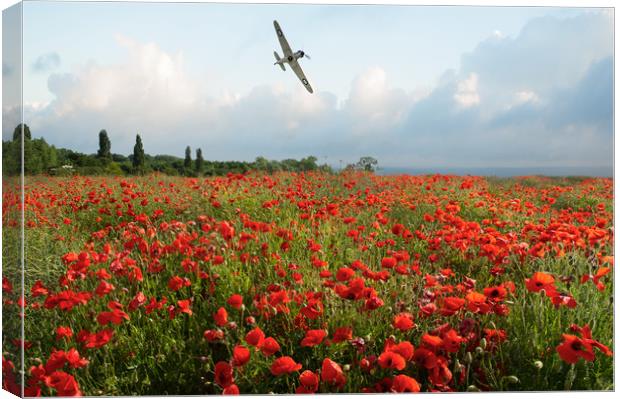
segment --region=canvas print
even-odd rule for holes
[[[614,8],[292,4],[91,2],[24,1],[2,11],[2,388],[18,396],[85,396],[553,391],[614,391],[613,110]]]

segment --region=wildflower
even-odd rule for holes
[[[300,370],[302,366],[301,364],[295,362],[291,357],[287,356],[283,356],[278,358],[273,361],[270,369],[271,373],[275,376],[279,376],[285,374],[289,374],[296,371]]]
[[[394,317],[393,324],[394,328],[404,332],[409,330],[415,327],[415,324],[413,320],[413,315],[409,313],[400,313]]]
[[[249,349],[242,345],[238,345],[234,347],[233,352],[233,360],[232,364],[236,367],[240,367],[246,364],[250,359],[251,354]]]
[[[335,362],[328,358],[325,358],[323,361],[321,371],[321,380],[333,385],[340,387],[344,386],[346,379],[340,366]]]
[[[310,347],[319,345],[323,340],[327,334],[324,330],[308,330],[305,336],[300,343],[302,347]]]
[[[404,375],[398,375],[394,377],[392,382],[391,391],[396,393],[411,392],[420,392],[420,387],[418,383],[414,378]]]

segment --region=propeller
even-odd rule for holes
[[[311,58],[308,53],[304,52],[304,56],[310,60],[311,60]]]

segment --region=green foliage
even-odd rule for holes
[[[101,130],[99,133],[99,149],[97,155],[100,158],[108,162],[112,159],[111,148],[111,143],[107,134],[106,130]]]
[[[111,153],[111,143],[105,128],[99,132],[99,147],[96,154],[85,154],[68,149],[48,145],[43,138],[32,140],[30,129],[24,124],[25,138],[24,145],[25,173],[31,175],[45,173],[56,175],[115,175],[144,174],[150,172],[156,172],[168,175],[203,176],[225,175],[229,173],[244,173],[255,170],[271,173],[283,171],[296,172],[303,172],[320,170],[329,173],[333,172],[328,165],[317,165],[317,157],[311,156],[300,159],[271,160],[258,156],[254,162],[234,161],[208,161],[204,159],[201,148],[197,148],[195,162],[191,158],[191,146],[186,147],[185,158],[169,155],[150,155],[145,153],[141,137],[137,134],[133,154],[128,156]],[[21,173],[21,140],[16,140],[21,136],[21,125],[15,128],[14,140],[3,142],[3,170],[6,175],[17,175]]]
[[[191,150],[190,146],[187,146],[185,152],[184,167],[186,171],[189,171],[191,169],[192,163],[191,154]]]
[[[13,137],[13,141],[20,141],[20,139],[22,131],[22,127],[23,127],[24,137],[24,141],[29,140],[32,138],[30,130],[27,124],[19,124],[14,130]]]
[[[134,147],[132,162],[133,166],[135,172],[139,174],[144,172],[145,166],[145,155],[143,145],[141,138],[138,133],[136,136],[136,143]]]
[[[198,175],[200,175],[201,174],[204,167],[204,160],[202,155],[202,151],[199,147],[196,151],[196,155],[195,170]]]

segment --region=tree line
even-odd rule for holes
[[[23,130],[24,166],[24,173],[31,175],[45,173],[58,175],[69,174],[94,175],[104,174],[113,175],[139,175],[158,172],[170,175],[197,176],[224,175],[228,173],[243,173],[253,170],[269,172],[288,171],[296,172],[318,170],[332,172],[330,166],[317,164],[317,157],[309,156],[301,159],[269,160],[263,157],[257,157],[254,162],[238,161],[213,161],[205,160],[201,149],[197,148],[193,154],[190,146],[186,147],[184,158],[168,155],[150,155],[145,153],[141,136],[137,133],[133,153],[128,156],[112,153],[112,144],[106,130],[99,131],[99,147],[96,154],[86,154],[48,144],[43,138],[33,139],[29,127],[21,124],[15,128],[12,139],[2,142],[4,174],[16,175],[21,173],[21,136]]]

